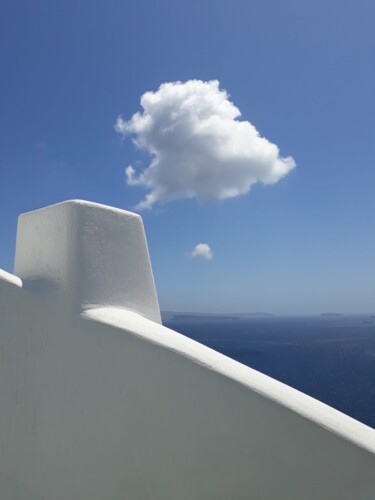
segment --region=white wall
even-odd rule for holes
[[[107,285],[103,288],[106,299],[102,306],[97,294],[94,307],[85,300],[89,286],[86,282],[73,297],[80,302],[76,307],[70,307],[73,290],[81,282],[77,278],[65,281],[52,266],[47,273],[31,274],[31,267],[25,266],[22,279],[0,272],[0,500],[24,500],[211,499],[350,500],[375,499],[375,431],[331,408],[168,329],[147,318],[142,301],[149,305],[155,298],[143,298],[138,306],[131,300],[122,307],[115,292],[109,295]],[[87,246],[92,247],[100,234],[108,234],[104,227],[107,214],[113,213],[103,207],[83,204],[102,212],[91,229],[92,239]],[[104,253],[93,251],[97,258],[87,265],[86,274],[94,262],[100,275],[109,265]],[[17,255],[37,259],[40,253],[29,246],[27,250],[18,248]],[[33,245],[40,249],[49,235],[41,230]],[[149,274],[147,246],[139,250]],[[126,268],[126,251],[123,262],[111,257],[112,265]],[[71,205],[61,204],[59,210],[73,210]],[[63,237],[69,226],[63,225],[58,233]],[[49,286],[49,272],[57,286]],[[126,242],[126,224],[120,242]],[[19,235],[18,245],[28,242]],[[119,296],[130,297],[128,289]],[[57,262],[65,262],[63,254]]]

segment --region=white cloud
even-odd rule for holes
[[[251,122],[239,120],[240,112],[229,99],[226,90],[220,90],[218,81],[205,82],[198,80],[190,80],[186,82],[163,83],[156,92],[146,92],[141,98],[142,112],[135,113],[130,120],[126,122],[120,115],[115,125],[115,130],[123,135],[131,134],[136,146],[148,152],[152,158],[150,164],[137,176],[134,167],[128,166],[126,170],[127,183],[132,186],[143,186],[150,191],[139,204],[138,208],[151,208],[156,202],[166,202],[181,198],[214,199],[226,199],[246,194],[254,183],[274,184],[296,166],[292,157],[281,157],[277,146],[261,136]]]
[[[205,243],[198,243],[190,254],[191,257],[194,258],[198,257],[202,257],[203,259],[210,260],[213,258],[213,254],[211,249],[209,245]]]

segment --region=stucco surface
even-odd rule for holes
[[[56,293],[69,309],[73,308],[75,313],[83,308],[95,307],[104,304],[121,306],[134,311],[156,322],[161,323],[159,308],[142,220],[139,215],[94,203],[72,200],[21,215],[18,222],[15,274],[21,278],[25,287],[40,293]]]
[[[99,292],[93,289],[98,281],[72,275],[65,280],[64,269],[73,269],[61,255],[56,264],[40,265],[40,272],[27,265],[31,249],[27,250],[16,249],[23,278],[0,272],[0,498],[6,500],[89,500],[152,499],[169,500],[190,499],[371,500],[375,498],[375,431],[319,402],[162,326],[148,317],[143,302],[137,306],[130,300],[131,290],[114,292],[106,282],[102,288],[105,299],[101,302]],[[82,243],[79,226],[72,244],[82,252],[90,251],[84,273],[95,272],[92,265],[103,266],[101,259],[109,245],[98,252],[92,249],[98,234],[109,240],[110,230],[104,228],[106,209],[84,203],[88,211],[92,208],[103,212],[95,215],[96,225],[87,241]],[[74,293],[80,277],[85,283],[78,294]],[[126,240],[127,225],[117,224],[124,229],[122,242]],[[139,253],[149,258],[146,245]],[[69,255],[70,246],[66,243],[63,255]],[[20,234],[18,245],[28,243]],[[156,304],[151,296],[144,303]],[[124,267],[128,253],[123,251]],[[92,221],[87,213],[82,219]],[[121,263],[112,257],[112,264]],[[56,287],[45,286],[52,281]]]

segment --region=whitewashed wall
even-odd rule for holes
[[[375,431],[331,408],[168,329],[161,326],[156,296],[141,218],[128,213],[84,202],[68,202],[20,217],[15,270],[18,277],[0,271],[0,500],[60,500],[179,499],[373,500],[375,496]]]

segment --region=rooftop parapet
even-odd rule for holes
[[[94,203],[77,200],[73,200],[60,203],[38,210],[20,215],[18,223],[15,266],[15,274],[22,280],[24,288],[41,293],[58,293],[78,312],[103,305],[123,308],[140,314],[150,320],[161,323],[160,313],[142,219],[137,214]]]

